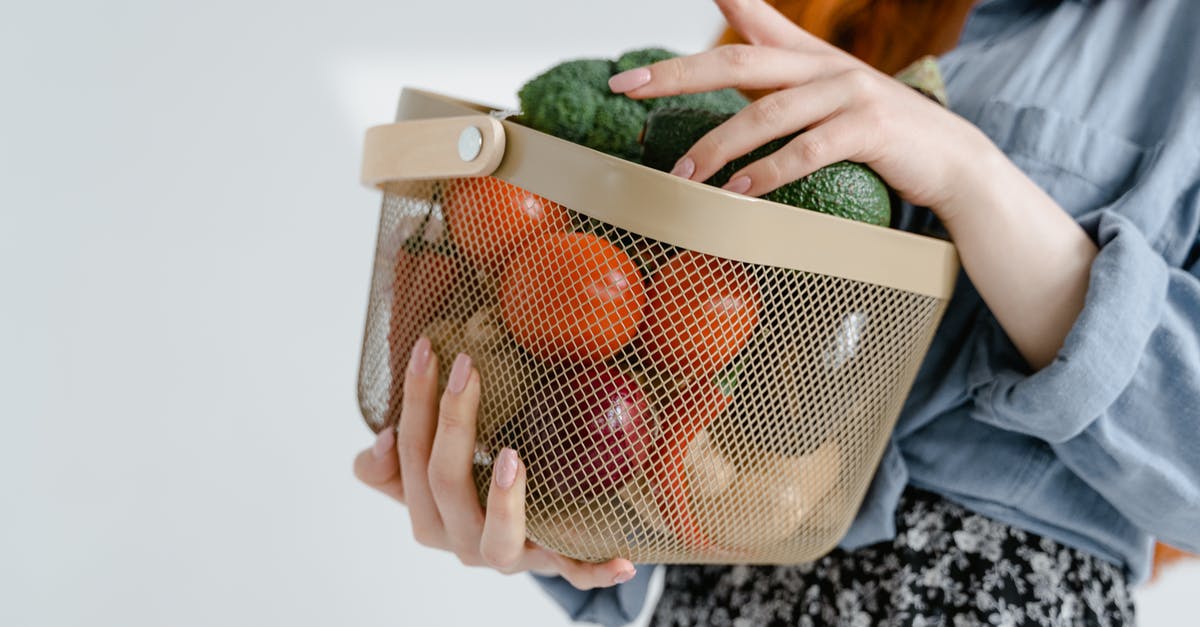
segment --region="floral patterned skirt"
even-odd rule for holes
[[[935,626],[1098,625],[1134,625],[1134,604],[1122,569],[1102,559],[969,511],[934,494],[909,487],[904,493],[896,514],[897,534],[895,540],[850,551],[837,550],[816,562],[790,566],[673,565],[667,568],[664,591],[652,617],[651,627],[682,626],[838,626],[871,627],[878,625]]]

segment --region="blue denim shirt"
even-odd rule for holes
[[[1124,566],[1134,581],[1147,575],[1154,537],[1187,550],[1200,551],[1200,70],[1200,3],[1193,0],[985,0],[974,7],[957,48],[940,60],[953,110],[981,128],[1021,169],[1079,221],[1098,245],[1084,308],[1053,363],[1033,374],[966,278],[962,276],[863,505],[842,546],[852,548],[892,538],[898,496],[907,483],[931,490],[985,515],[1052,538]],[[581,593],[559,578],[537,578],[572,618],[616,625],[635,619],[644,602],[652,567],[642,566],[634,581],[609,589]],[[937,228],[926,212],[904,208],[905,229]]]

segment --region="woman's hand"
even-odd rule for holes
[[[628,560],[616,559],[600,564],[585,563],[558,554],[525,540],[525,468],[514,450],[505,447],[496,458],[486,513],[480,508],[472,475],[476,420],[481,380],[468,355],[459,354],[453,365],[446,389],[438,399],[438,362],[427,338],[422,337],[414,346],[404,384],[402,413],[397,430],[383,429],[373,447],[359,453],[353,465],[358,479],[409,507],[414,537],[420,544],[454,553],[465,566],[486,566],[506,574],[528,571],[562,576],[578,589],[589,589],[623,583],[634,576],[634,567]]]
[[[906,200],[931,209],[946,227],[957,246],[964,267],[991,311],[1028,363],[1036,370],[1053,360],[1083,306],[1096,246],[1072,218],[1005,156],[979,129],[909,88],[801,29],[761,0],[715,0],[731,26],[750,45],[732,45],[623,72],[609,79],[612,90],[638,99],[707,91],[731,87],[772,91],[705,135],[677,162],[672,174],[703,182],[729,162],[774,139],[804,131],[782,149],[735,172],[724,188],[756,197],[835,162],[846,160],[867,164]]]
[[[954,212],[971,184],[963,165],[978,161],[982,152],[1001,153],[973,125],[892,78],[799,28],[761,0],[716,0],[732,28],[752,44],[723,46],[699,54],[671,59],[615,75],[609,83],[613,91],[638,99],[707,91],[729,87],[773,90],[706,135],[678,162],[672,174],[699,181],[706,180],[727,163],[772,140],[804,130],[802,134],[774,154],[752,163],[731,177],[725,189],[757,197],[842,159],[867,164],[912,204],[930,207],[940,215]]]

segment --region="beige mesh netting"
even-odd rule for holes
[[[528,467],[527,520],[529,538],[555,551],[587,561],[623,556],[637,562],[793,563],[817,558],[837,544],[857,510],[943,307],[946,295],[930,295],[838,276],[711,255],[627,230],[495,177],[390,182],[386,184],[360,374],[360,398],[365,419],[377,430],[398,420],[405,367],[412,345],[421,334],[429,337],[439,358],[443,386],[456,353],[470,353],[483,383],[474,468],[481,502],[486,503],[493,457],[506,445],[516,449]]]

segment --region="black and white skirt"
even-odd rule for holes
[[[652,618],[651,627],[682,626],[803,626],[872,627],[884,625],[964,627],[973,626],[1072,625],[1116,626],[1134,624],[1134,605],[1122,568],[1104,560],[969,511],[934,494],[910,488],[903,494],[896,516],[897,538],[850,552],[838,550],[813,563],[791,566],[674,565],[667,567],[664,590]]]

